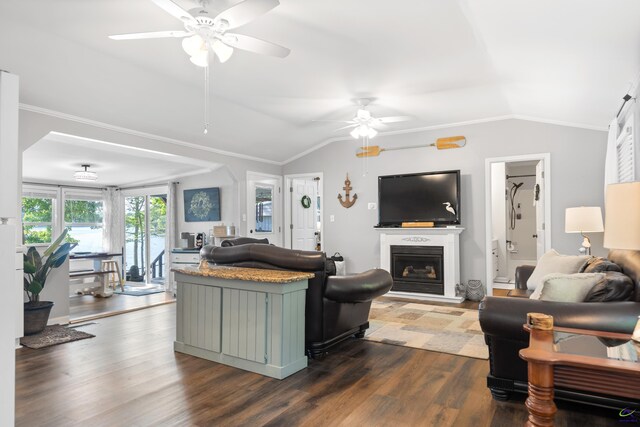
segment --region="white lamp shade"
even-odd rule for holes
[[[205,50],[206,52],[206,46],[204,40],[201,36],[196,34],[190,37],[186,38],[182,40],[182,47],[185,52],[190,56],[196,56],[200,51]]]
[[[602,215],[600,207],[575,207],[573,208],[567,208],[565,212],[565,232],[570,233],[603,232],[604,230]]]
[[[607,187],[605,209],[605,222],[604,247],[612,249],[621,249],[640,250],[640,182],[628,182],[630,183],[612,184]]]
[[[361,124],[351,131],[350,134],[353,138],[357,139],[361,137],[367,137],[370,139],[375,137],[378,133],[376,130],[366,124]]]
[[[190,57],[190,61],[194,64],[200,67],[207,67],[209,63],[208,55],[208,51],[204,50],[206,51],[201,51],[197,53],[197,54]]]
[[[234,51],[234,49],[219,40],[215,39],[211,44],[213,50],[221,63],[225,63],[232,55]]]

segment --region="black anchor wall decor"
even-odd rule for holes
[[[352,190],[351,183],[347,174],[346,176],[345,185],[342,190],[345,190],[345,199],[343,200],[342,194],[338,194],[338,199],[341,205],[346,208],[353,206],[357,199],[357,194],[354,193],[352,200],[350,196],[350,191]]]

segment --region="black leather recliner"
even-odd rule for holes
[[[529,335],[523,328],[528,312],[535,312],[553,315],[555,326],[631,334],[640,315],[640,251],[620,250],[613,250],[608,254],[608,259],[618,265],[624,274],[633,280],[635,288],[631,295],[624,295],[625,301],[566,303],[504,297],[486,297],[480,304],[479,321],[489,349],[490,372],[487,378],[487,384],[495,400],[508,400],[513,393],[528,393],[527,363],[519,357],[519,350],[529,347]],[[640,402],[633,402],[613,396],[598,395],[580,391],[555,388],[554,393],[557,398],[617,408],[638,405]],[[533,270],[533,266],[521,266],[516,269],[516,288],[527,289],[526,283]]]
[[[266,244],[245,244],[240,246],[224,247],[205,246],[201,251],[201,258],[218,265],[227,265],[241,267],[313,272],[315,277],[309,280],[306,296],[306,315],[305,336],[307,354],[312,357],[326,353],[330,347],[352,336],[362,338],[369,325],[368,319],[371,303],[374,298],[383,295],[391,289],[392,279],[387,270],[373,269],[359,274],[347,276],[335,276],[335,265],[327,258],[325,253],[319,252],[292,250]]]
[[[255,243],[258,244],[269,244],[269,240],[266,238],[261,239],[246,237],[236,237],[238,238],[223,240],[219,246],[224,247],[236,246]]]

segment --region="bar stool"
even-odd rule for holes
[[[122,291],[124,292],[124,282],[122,279],[118,263],[116,260],[103,260],[101,263],[102,271],[108,271],[112,272],[107,275],[107,286],[113,287],[111,288],[115,291],[118,285],[120,285]]]

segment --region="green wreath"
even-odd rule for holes
[[[301,198],[301,203],[303,207],[303,208],[307,209],[311,207],[311,199],[309,196],[305,195]]]

